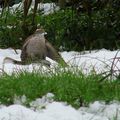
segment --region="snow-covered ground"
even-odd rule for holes
[[[22,105],[22,103],[24,103],[26,99],[24,95],[20,100],[20,98],[15,100],[15,104],[11,105],[7,107],[2,105],[0,107],[0,120],[120,120],[120,103],[116,101],[114,101],[111,104],[107,105],[103,102],[101,102],[97,101],[89,105],[89,107],[81,107],[81,108],[77,110],[75,109],[71,106],[61,102],[55,102],[53,99],[54,94],[49,93],[48,94],[42,97],[41,99],[39,98],[34,101],[30,103],[30,108],[28,108]]]
[[[16,98],[14,104],[10,106],[5,106],[1,105],[0,108],[0,120],[115,120],[120,120],[120,103],[115,101],[108,105],[107,105],[103,102],[101,102],[97,101],[89,105],[89,107],[81,107],[81,108],[77,110],[70,106],[65,103],[60,102],[56,102],[51,99],[49,99],[49,94],[47,99],[44,95],[40,100],[40,98],[30,104],[32,106],[29,108],[27,108],[21,104],[21,103],[25,101],[25,96],[23,96],[21,102],[19,99],[21,98]],[[99,73],[106,71],[110,71],[112,65],[112,69],[116,70],[120,70],[120,64],[119,59],[120,53],[117,51],[112,51],[104,49],[100,49],[102,50],[97,50],[89,52],[90,51],[81,52],[77,52],[73,51],[69,52],[61,52],[61,55],[68,64],[69,65],[71,69],[77,66],[80,69],[86,74],[87,74],[94,70],[94,72]],[[30,72],[41,67],[42,66],[37,64],[25,65],[14,65],[13,63],[9,63],[9,61],[4,61],[5,56],[6,57],[10,57],[17,60],[20,60],[20,56],[21,50],[17,50],[17,55],[16,53],[13,49],[9,48],[10,49],[0,49],[0,70],[5,72],[8,74],[12,74],[14,72],[21,70],[26,70]],[[58,64],[48,58],[46,59],[48,60],[52,63],[51,68],[52,69]],[[46,67],[42,67],[42,69],[47,70],[47,68]],[[3,66],[3,61],[5,62]],[[114,60],[114,65],[113,63]]]
[[[72,70],[72,68],[77,68],[83,71],[83,73],[88,74],[94,71],[96,73],[103,73],[108,71],[108,73],[111,69],[114,71],[114,75],[115,74],[119,73],[120,67],[120,62],[119,60],[120,52],[116,50],[117,51],[112,51],[104,49],[100,49],[102,50],[90,51],[92,52],[87,51],[83,52],[77,52],[73,51],[69,52],[62,52],[60,53],[61,55],[69,66],[70,66]],[[21,70],[25,70],[30,72],[36,69],[41,69],[41,64],[37,64],[23,65],[14,65],[14,64],[9,62],[9,61],[4,60],[5,57],[10,57],[17,60],[21,60],[20,59],[21,50],[17,50],[16,49],[17,53],[12,49],[10,48],[8,49],[0,49],[0,70],[6,72],[8,74],[12,74],[14,72]],[[55,66],[57,66],[57,63],[54,61],[48,58],[46,59],[51,62],[51,69],[54,69]],[[48,70],[44,65],[42,68],[44,72],[44,70]]]
[[[87,74],[92,72],[99,73],[110,72],[108,71],[112,70],[114,74],[119,74],[120,66],[120,54],[119,50],[113,51],[108,50],[104,49],[99,50],[89,51],[80,52],[82,53],[71,51],[73,52],[65,52],[61,53],[61,54],[65,60],[67,62],[71,65],[78,67],[79,69],[83,71],[83,73]]]

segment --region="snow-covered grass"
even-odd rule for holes
[[[70,67],[62,69],[57,69],[57,63],[53,61],[48,58],[52,63],[51,67],[49,69],[38,64],[24,65],[14,65],[13,63],[9,63],[9,61],[3,65],[3,61],[5,57],[10,57],[15,59],[20,60],[20,56],[21,50],[17,50],[18,54],[17,55],[13,49],[0,49],[0,58],[1,56],[0,63],[1,72],[0,85],[0,99],[1,103],[0,110],[0,120],[35,120],[33,119],[40,120],[99,120],[120,120],[120,105],[119,105],[120,95],[119,78],[112,81],[112,78],[104,79],[101,83],[102,75],[96,75],[107,71],[111,72],[111,68],[114,74],[116,69],[118,75],[120,66],[119,61],[119,57],[120,53],[117,51],[110,51],[105,49],[93,51],[90,53],[87,51],[83,52],[85,53],[72,51],[73,52],[62,52],[61,54],[64,59],[69,65]],[[54,94],[52,100],[47,100],[49,99],[43,96],[50,92]],[[4,106],[5,104],[9,107]],[[117,101],[112,101],[116,99]],[[74,108],[79,108],[78,110]],[[22,105],[15,105],[20,104]]]

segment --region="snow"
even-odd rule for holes
[[[46,15],[50,14],[55,12],[53,11],[58,11],[60,9],[58,5],[57,7],[55,3],[42,3],[42,2],[38,4],[38,10],[42,11],[41,10],[43,11],[41,12],[45,15]],[[19,9],[19,11],[23,10],[24,6],[23,7],[23,2],[19,2],[21,3],[16,4],[11,7],[9,7],[10,11],[12,12],[10,13],[16,13]],[[35,9],[34,8],[34,4],[35,4],[34,0],[33,0],[30,7],[29,12],[30,14],[31,10]],[[2,8],[0,8],[0,11],[2,11]],[[7,10],[7,9],[6,8],[6,10]]]
[[[10,105],[12,106],[2,108],[1,110],[0,108],[0,120],[41,120],[39,119],[44,120],[54,120],[56,119],[52,119],[52,118],[42,114],[35,112],[34,111],[24,107],[20,105]]]
[[[92,118],[92,120],[109,120],[105,117],[97,116],[89,113],[78,111],[71,107],[72,106],[67,106],[62,103],[57,102],[53,102],[53,103],[47,105],[45,109],[41,111],[34,111],[21,105],[12,105],[8,107],[4,107],[0,109],[0,120],[87,120]]]
[[[97,115],[101,116],[106,117],[111,120],[115,120],[113,119],[118,120],[120,120],[120,103],[116,101],[114,101],[111,103],[107,105],[103,102],[96,101],[92,104],[90,104],[88,108],[83,107],[82,109],[82,107],[78,110],[82,111],[86,111],[85,112]]]
[[[0,105],[0,120],[114,120],[112,119],[120,120],[120,103],[116,101],[114,101],[109,104],[105,104],[104,102],[96,101],[92,103],[87,107],[80,107],[78,110],[74,108],[66,103],[58,102],[54,101],[54,95],[50,93],[48,93],[48,94],[31,102],[29,108],[25,107],[24,104],[25,103],[27,98],[23,95],[22,97],[14,96],[14,104],[9,106]],[[120,64],[118,60],[120,55],[118,51],[119,50],[113,51],[108,50],[104,49],[91,51],[78,52],[73,51],[67,52],[62,52],[60,53],[61,55],[70,67],[71,69],[76,66],[80,69],[86,74],[90,73],[93,69],[94,68],[95,73],[102,73],[100,72],[110,71],[111,67],[112,65],[116,64],[116,66],[113,66],[112,69],[116,70],[120,70]],[[3,71],[10,75],[14,72],[18,71],[25,70],[29,72],[40,69],[47,70],[49,70],[45,67],[40,65],[41,64],[20,65],[14,65],[14,64],[4,60],[5,57],[10,57],[17,60],[20,60],[21,49],[16,50],[16,52],[11,48],[7,48],[9,49],[0,49],[0,65],[1,75]],[[54,69],[54,66],[58,66],[56,62],[48,58],[47,58],[52,64],[50,69]],[[112,63],[114,60],[114,64]]]
[[[1,106],[0,109],[0,120],[111,120],[115,119],[116,120],[120,120],[120,103],[116,101],[113,101],[113,102],[109,104],[105,104],[104,102],[95,101],[95,102],[90,104],[89,107],[82,107],[77,110],[71,106],[66,104],[67,103],[59,102],[55,102],[53,99],[54,95],[50,93],[49,93],[41,98],[37,99],[30,104],[30,108],[28,108],[22,105],[22,103],[18,103],[8,106]],[[44,103],[44,107],[43,108],[39,107],[39,106],[43,105]]]
[[[60,53],[61,55],[64,59],[71,69],[76,67],[81,70],[82,70],[84,74],[88,74],[94,71],[94,72],[98,74],[99,73],[109,72],[112,68],[114,74],[119,74],[120,64],[119,58],[120,54],[116,49],[116,51],[112,51],[104,49],[100,49],[102,50],[91,51],[91,54],[89,51],[81,52],[77,52],[73,51],[69,52],[62,52]],[[5,72],[10,75],[14,72],[17,72],[22,70],[30,72],[32,72],[36,70],[40,71],[44,73],[44,71],[49,72],[49,69],[47,67],[43,66],[40,65],[42,64],[35,64],[35,63],[28,65],[15,65],[9,61],[5,60],[4,61],[5,57],[9,57],[17,60],[21,60],[20,58],[21,50],[17,50],[16,49],[17,53],[13,49],[9,48],[10,49],[0,49],[0,58],[1,56],[0,63],[0,70]],[[57,63],[49,58],[46,58],[47,60],[51,62],[51,69],[54,70],[54,66],[55,68],[57,65]]]
[[[65,52],[61,53],[61,54],[65,60],[67,62],[71,65],[75,66],[79,68],[81,70],[86,74],[91,73],[91,71],[94,71],[96,73],[100,73],[109,72],[111,69],[115,72],[113,73],[119,74],[120,64],[119,58],[120,54],[120,52],[118,50],[114,51],[107,50],[105,49],[100,49],[102,50],[91,51],[91,53],[87,51],[85,51],[85,54],[72,51],[73,52]]]

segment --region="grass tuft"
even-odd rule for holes
[[[94,74],[89,75],[87,76],[78,71],[78,73],[76,74],[72,72],[68,71],[63,71],[65,72],[59,72],[58,74],[54,74],[51,76],[45,76],[39,73],[35,72],[34,73],[22,72],[16,75],[15,74],[11,75],[13,76],[5,75],[0,78],[0,102],[3,104],[10,105],[8,104],[13,104],[14,100],[14,96],[20,96],[24,95],[27,97],[28,101],[29,102],[41,97],[46,94],[50,92],[54,94],[55,96],[55,100],[58,101],[63,101],[68,103],[77,108],[81,107],[79,106],[87,105],[91,102],[93,102],[97,100],[103,100],[107,102],[114,100],[120,100],[120,85],[119,80],[113,81],[108,80],[104,81],[101,83],[98,81],[100,80],[102,76]]]

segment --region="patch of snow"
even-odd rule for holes
[[[116,51],[112,51],[104,49],[96,51],[91,51],[91,53],[90,54],[87,50],[84,54],[82,53],[73,51],[69,52],[67,52],[65,51],[60,53],[63,58],[67,63],[68,64],[70,69],[76,68],[76,67],[80,70],[84,72],[82,73],[88,74],[92,72],[98,73],[102,73],[110,71],[112,67],[112,70],[116,73],[114,74],[119,74],[120,66],[119,55],[120,57],[120,52]],[[5,57],[9,57],[20,61],[21,60],[20,58],[21,50],[16,50],[16,51],[10,48],[8,49],[0,49],[0,70],[4,70],[6,73],[11,75],[14,72],[22,71],[22,70],[30,72],[36,71],[40,71],[40,72],[44,73],[45,71],[49,73],[50,71],[50,69],[54,71],[54,68],[59,64],[47,57],[46,59],[51,62],[51,66],[49,70],[47,67],[43,66],[40,64],[35,63],[28,65],[16,65],[12,63],[9,61],[4,60]],[[117,56],[115,55],[117,54]],[[114,64],[113,62],[114,60]],[[115,57],[116,56],[116,59]]]
[[[23,3],[21,2],[17,4],[15,4],[11,7],[10,8],[11,12],[14,12],[12,13],[17,12],[18,9],[19,11],[23,10],[24,6],[23,8]]]
[[[105,104],[104,102],[96,101],[95,102],[89,105],[89,107],[82,107],[78,110],[80,111],[84,112],[82,111],[89,113],[101,116],[106,117],[110,120],[115,120],[113,119],[118,120],[120,120],[120,103],[119,102],[115,102],[114,100],[114,102],[109,104]]]
[[[54,99],[54,95],[52,93],[48,93],[48,94],[44,96],[41,98],[39,98],[34,101],[30,103],[30,108],[23,106],[24,102],[26,102],[26,98],[25,96],[19,97],[17,97],[17,102],[12,105],[8,106],[0,105],[0,120],[115,120],[120,120],[120,104],[118,101],[114,101],[108,104],[105,104],[105,102],[96,101],[93,103],[92,103],[87,107],[80,107],[78,110],[72,107],[72,106],[62,102],[56,102],[52,99]],[[23,101],[23,103],[22,104],[18,102],[19,101],[21,102],[22,99]]]
[[[35,112],[34,111],[27,108],[23,106],[19,105],[10,105],[12,106],[2,108],[1,110],[0,108],[0,120],[54,120],[56,119],[49,117],[51,116],[46,116],[46,115]]]
[[[52,93],[48,93],[48,94],[44,96],[41,98],[39,98],[32,102],[30,104],[31,109],[39,111],[37,110],[41,110],[41,109],[46,107],[47,104],[48,106],[48,104],[53,102],[54,98],[53,100],[54,96]]]
[[[67,63],[72,66],[77,66],[81,71],[82,69],[83,73],[87,74],[94,70],[94,72],[98,73],[110,71],[111,69],[112,64],[113,64],[113,68],[114,72],[116,69],[117,73],[120,68],[120,61],[117,60],[119,60],[120,52],[119,52],[116,50],[117,51],[112,51],[104,49],[101,50],[95,51],[94,51],[90,53],[86,52],[86,53],[81,55],[81,53],[75,52],[74,51],[70,52],[65,52],[61,53],[61,54]],[[114,60],[114,65],[113,63]],[[118,52],[118,54],[116,53]],[[115,55],[117,54],[117,56]],[[114,57],[116,56],[116,58]],[[115,61],[114,59],[115,58]]]
[[[60,9],[58,5],[57,7],[55,3],[42,3],[42,2],[38,4],[38,9],[36,9],[41,11],[42,9],[42,13],[45,15],[49,15],[48,14],[54,13],[54,11],[58,11]],[[19,11],[23,11],[23,7],[24,8],[23,2],[19,2],[21,3],[15,4],[11,7],[10,6],[10,11],[13,13],[17,12],[19,9]],[[34,5],[35,3],[33,0],[32,3],[29,9],[29,14],[30,12],[30,11],[34,9]],[[2,8],[0,8],[0,11],[2,11]],[[7,10],[7,9],[6,8],[6,10]]]
[[[54,11],[58,11],[60,9],[59,6],[58,6],[54,3],[42,3],[42,2],[38,4],[38,9],[36,9],[42,11],[43,15],[47,15],[56,12]],[[24,6],[23,2],[19,2],[21,3],[15,4],[11,7],[9,7],[10,12],[14,14],[18,11],[23,11],[24,7]],[[28,13],[32,12],[30,11],[33,10],[34,8],[35,1],[33,0],[29,9]],[[0,8],[0,15],[2,12],[2,8]],[[4,11],[8,11],[8,8],[5,8]],[[12,27],[11,25],[10,28]]]
[[[15,95],[14,98],[14,104],[17,104],[22,105],[26,103],[27,101],[27,99],[25,95],[21,96],[22,97],[18,96]]]
[[[40,8],[43,9],[44,16],[45,15],[47,15],[51,13],[54,13],[54,11],[58,11],[59,9],[59,7],[54,4],[56,3],[44,3],[46,4],[41,4],[42,7]]]
[[[105,117],[103,117],[95,115],[85,112],[80,112],[72,107],[64,104],[62,103],[57,102],[53,102],[49,104],[48,104],[44,110],[34,111],[30,109],[20,105],[12,105],[8,107],[4,107],[0,109],[0,120],[88,120],[92,118],[92,120],[109,120]]]

